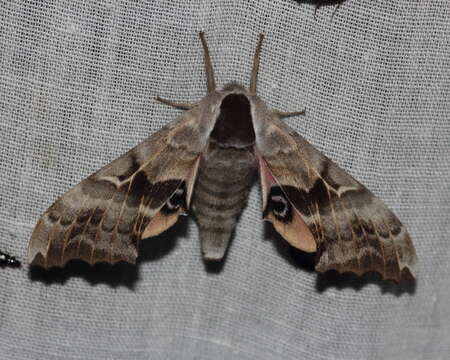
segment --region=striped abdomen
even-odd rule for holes
[[[199,228],[203,255],[206,260],[222,260],[239,216],[246,204],[248,194],[256,173],[257,167],[255,158],[250,147],[242,149],[232,148],[221,148],[211,144],[200,165],[192,201],[192,209],[196,218]]]

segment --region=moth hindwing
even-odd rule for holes
[[[284,117],[303,114],[303,112],[285,113],[269,109],[260,97],[256,95],[258,69],[263,36],[261,35],[254,57],[249,89],[232,82],[220,90],[216,89],[213,67],[204,35],[200,32],[207,78],[207,95],[194,105],[157,98],[161,102],[185,110],[177,119],[148,138],[131,150],[80,183],[63,195],[42,215],[33,232],[29,247],[30,262],[45,267],[62,266],[71,259],[80,259],[90,263],[127,261],[135,262],[142,239],[157,235],[174,225],[179,215],[191,210],[199,226],[203,255],[206,260],[217,261],[223,259],[239,216],[245,205],[250,187],[258,173],[261,181],[263,200],[263,215],[292,246],[307,252],[316,252],[316,268],[320,273],[332,269],[342,272],[352,272],[360,275],[369,271],[379,272],[383,278],[399,281],[403,278],[413,277],[416,260],[415,250],[407,231],[394,214],[366,188],[317,150],[302,137],[280,120]]]

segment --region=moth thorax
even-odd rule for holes
[[[251,105],[246,95],[232,93],[223,98],[220,108],[220,113],[217,119],[213,130],[211,134],[211,139],[220,145],[226,147],[236,147],[240,148],[252,145],[255,141],[255,135],[251,113]]]

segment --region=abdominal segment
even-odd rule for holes
[[[199,229],[203,256],[205,260],[220,261],[224,256],[239,216],[245,206],[250,188],[255,178],[257,167],[255,158],[250,148],[237,149],[233,148],[224,148],[211,144],[200,164],[192,200],[192,207]]]

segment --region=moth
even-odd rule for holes
[[[219,261],[223,259],[238,218],[244,207],[251,186],[258,174],[261,182],[263,218],[272,223],[274,227],[289,244],[300,250],[316,253],[316,271],[323,272],[333,269],[339,272],[352,272],[359,275],[371,271],[379,272],[383,278],[398,281],[404,278],[413,278],[415,273],[416,253],[407,231],[394,214],[365,187],[340,168],[281,120],[288,116],[301,115],[304,111],[287,113],[270,109],[257,94],[257,81],[263,37],[261,33],[254,57],[249,89],[233,82],[217,91],[213,68],[204,34],[200,32],[207,83],[207,95],[195,104],[179,103],[157,97],[160,102],[185,111],[175,120],[120,157],[87,178],[63,195],[42,215],[32,234],[29,246],[29,257],[31,264],[47,268],[64,266],[69,260],[80,259],[92,264],[100,262],[115,263],[121,261],[135,263],[142,240],[159,234],[175,224],[178,216],[191,210],[198,224],[203,256],[206,261]]]
[[[0,250],[0,266],[7,266],[14,267],[18,267],[20,266],[20,262],[14,257]]]

